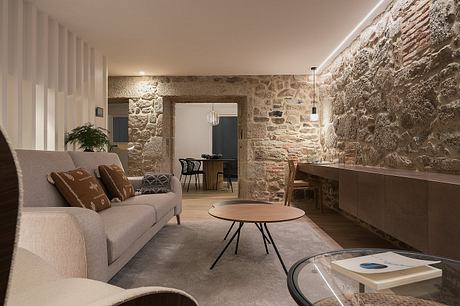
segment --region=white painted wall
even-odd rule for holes
[[[179,177],[181,168],[178,159],[191,157],[196,158],[200,158],[203,153],[212,154],[212,127],[207,121],[206,117],[211,108],[211,104],[207,103],[177,103],[175,107],[175,147],[174,174]],[[237,103],[215,103],[214,110],[218,112],[220,116],[237,116]]]
[[[64,133],[85,122],[95,122],[98,126],[107,127],[107,117],[95,118],[95,106],[103,107],[107,113],[107,59],[91,46],[48,15],[40,11],[32,4],[23,0],[0,0],[0,124],[6,131],[12,144],[16,148],[59,150],[64,150]]]

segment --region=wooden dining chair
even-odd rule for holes
[[[293,194],[295,190],[313,190],[314,196],[315,206],[320,208],[321,212],[323,212],[322,198],[321,185],[320,181],[312,180],[304,180],[296,179],[296,174],[297,166],[295,160],[288,160],[289,170],[286,183],[286,189],[284,203],[285,206],[290,206],[292,201]]]

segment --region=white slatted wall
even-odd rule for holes
[[[83,123],[92,122],[101,127],[107,127],[107,117],[95,118],[95,106],[103,107],[107,114],[107,61],[105,57],[74,33],[70,32],[66,27],[39,10],[32,4],[22,0],[0,0],[0,124],[6,131],[12,144],[17,148],[56,150],[64,150],[64,133]]]

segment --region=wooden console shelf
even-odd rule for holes
[[[303,163],[298,166],[299,171],[339,182],[339,208],[417,249],[426,253],[460,260],[460,175],[454,175],[406,170],[354,165],[334,164],[307,164]]]

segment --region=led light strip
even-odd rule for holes
[[[358,24],[344,39],[328,56],[319,66],[318,68],[319,72],[324,66],[343,46],[361,27],[374,13],[384,2],[389,1],[387,0],[380,0],[364,18]]]

